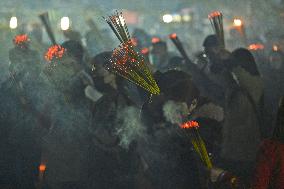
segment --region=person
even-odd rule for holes
[[[41,123],[39,122],[40,108],[40,96],[36,93],[34,89],[40,90],[40,80],[39,76],[40,72],[39,65],[40,63],[38,53],[30,49],[29,46],[30,41],[27,35],[19,35],[14,38],[15,47],[9,51],[10,64],[9,68],[10,74],[10,78],[3,83],[1,87],[1,98],[2,100],[0,104],[1,108],[0,112],[1,138],[0,173],[1,178],[0,183],[1,188],[27,188],[34,189],[37,178],[37,170],[40,160],[41,151],[40,146],[40,137],[39,127]]]
[[[256,167],[253,178],[251,189],[266,189],[270,188],[279,189],[283,188],[284,184],[284,176],[283,178],[284,172],[284,98],[282,97],[279,104],[279,109],[278,109],[276,125],[272,136],[270,139],[264,140],[259,150],[259,153],[257,159]]]
[[[284,67],[283,64],[283,52],[278,49],[274,49],[276,50],[271,51],[269,55],[268,65],[267,63],[262,73],[264,82],[265,102],[265,109],[267,113],[266,115],[267,119],[266,123],[269,123],[273,125],[275,124],[277,111],[278,103],[279,100],[284,93],[283,80]],[[271,128],[268,132],[270,136],[271,135],[273,130]]]
[[[144,140],[141,141],[140,146],[142,157],[146,165],[146,173],[154,188],[161,188],[165,189],[170,188],[200,188],[199,171],[195,157],[194,152],[191,150],[190,139],[180,130],[178,125],[183,121],[182,117],[187,118],[189,107],[194,99],[198,97],[199,94],[197,89],[192,83],[189,75],[181,71],[171,70],[164,73],[156,73],[155,76],[161,91],[160,96],[153,96],[151,102],[144,105],[142,111],[142,119],[147,129],[147,134]]]
[[[110,188],[137,188],[137,182],[143,177],[142,170],[142,164],[140,156],[137,150],[137,140],[143,133],[143,127],[139,120],[139,110],[125,92],[124,87],[123,78],[116,76],[108,71],[104,66],[111,56],[111,52],[104,52],[99,54],[93,59],[95,88],[101,93],[101,97],[94,103],[92,124],[90,128],[92,144],[93,144],[90,149],[90,158],[88,173],[89,173],[90,187],[95,188],[107,189]]]
[[[205,74],[211,82],[211,83],[207,89],[205,96],[211,96],[212,100],[213,100],[224,106],[224,100],[226,88],[230,85],[230,80],[228,83],[229,71],[228,69],[230,52],[223,48],[220,43],[216,35],[210,35],[205,38],[205,39],[203,43],[204,50],[204,54],[207,59],[207,64],[202,68],[203,74]],[[214,87],[210,87],[210,85],[214,85]]]
[[[44,161],[46,165],[45,180],[44,187],[51,189],[58,189],[71,188],[75,189],[83,188],[87,188],[87,175],[88,161],[87,161],[89,145],[90,143],[88,130],[91,123],[91,111],[92,101],[86,97],[84,90],[86,86],[78,75],[78,66],[77,59],[74,59],[74,56],[70,56],[64,48],[60,45],[60,49],[63,51],[62,56],[56,56],[56,53],[50,60],[45,70],[47,94],[45,98],[48,98],[49,109],[47,112],[50,119],[51,125],[47,133],[43,138],[43,154],[42,161]]]
[[[257,151],[261,139],[260,126],[261,116],[260,110],[263,93],[263,84],[252,55],[247,49],[237,49],[232,54],[232,72],[235,82],[227,89],[226,96],[225,119],[222,131],[223,135],[221,154],[223,167],[239,177],[245,181],[248,181],[251,175]]]
[[[156,42],[152,43],[152,48],[150,58],[151,62],[158,71],[163,72],[167,71],[168,69],[168,64],[170,57],[170,53],[169,55],[168,48],[166,42],[160,40],[158,41],[154,41]]]

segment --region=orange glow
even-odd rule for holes
[[[261,44],[257,43],[259,44],[253,44],[249,45],[248,49],[253,51],[262,50],[264,49],[264,45],[262,44]]]
[[[54,58],[59,59],[57,58],[62,58],[64,54],[66,51],[66,49],[59,45],[55,45],[51,46],[45,54],[45,59],[48,61],[52,61]]]
[[[168,36],[172,39],[176,39],[177,38],[177,34],[175,33],[173,33]]]
[[[131,43],[132,41],[133,46],[137,46],[138,45],[138,41],[137,38],[131,38]]]
[[[222,16],[222,13],[219,11],[215,11],[211,13],[208,15],[208,18],[212,19],[212,18],[220,16]]]
[[[147,48],[143,48],[141,51],[142,54],[145,55],[149,54],[149,49]]]
[[[44,172],[46,169],[46,165],[42,164],[39,166],[39,171],[42,172]]]
[[[152,38],[152,42],[153,44],[157,43],[161,41],[160,38],[156,37],[154,37]]]
[[[278,51],[278,46],[277,45],[273,45],[273,51]]]
[[[30,40],[26,34],[22,34],[24,35],[19,35],[15,36],[15,38],[13,40],[14,44],[20,46],[21,46],[25,43],[30,41]]]
[[[244,24],[243,23],[241,19],[236,19],[238,18],[234,19],[233,23],[235,27],[240,27]]]
[[[185,129],[196,128],[200,127],[199,126],[198,122],[194,121],[190,121],[186,122],[180,125],[180,128]]]

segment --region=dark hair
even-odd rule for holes
[[[199,94],[199,90],[197,88],[193,83],[190,76],[186,73],[182,71],[172,70],[171,70],[164,73],[158,75],[156,78],[161,91],[165,96],[168,100],[180,101],[190,103],[194,98],[198,98]]]
[[[280,102],[277,115],[276,126],[273,133],[273,139],[279,140],[280,141],[284,143],[284,95],[280,100]]]
[[[67,49],[67,54],[68,54],[74,57],[79,63],[83,61],[84,54],[84,50],[83,47],[80,42],[73,40],[68,40],[70,41],[65,41],[62,45],[63,47]]]
[[[232,67],[235,67],[240,66],[252,75],[259,76],[260,74],[257,67],[255,60],[253,56],[249,50],[243,48],[239,48],[239,49],[234,50],[231,55],[232,65]]]
[[[203,43],[203,47],[207,48],[210,47],[215,47],[220,46],[220,43],[216,35],[210,35],[206,37]]]

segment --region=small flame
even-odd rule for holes
[[[13,40],[14,44],[20,46],[21,46],[25,43],[30,41],[30,40],[26,34],[22,34],[24,35],[19,35],[15,36],[15,38]]]
[[[211,13],[208,15],[209,20],[210,19],[211,19],[215,17],[222,16],[222,13],[219,11],[215,11]]]
[[[180,125],[180,128],[185,129],[198,128],[199,127],[199,123],[195,121],[189,121],[187,122],[186,122]]]
[[[177,34],[175,33],[173,33],[168,36],[172,39],[176,39],[177,38]]]
[[[48,50],[45,55],[45,59],[48,61],[52,61],[55,58],[62,58],[64,54],[66,51],[66,49],[59,45],[54,45],[52,46],[51,46]]]
[[[153,45],[154,44],[160,42],[161,40],[161,39],[157,37],[153,37],[152,40]]]

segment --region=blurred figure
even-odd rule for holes
[[[141,159],[137,149],[137,141],[144,130],[139,120],[139,110],[126,94],[124,88],[123,78],[118,77],[106,70],[105,65],[110,58],[112,52],[104,52],[95,56],[92,62],[94,64],[95,86],[101,96],[94,105],[92,126],[90,128],[92,135],[92,145],[90,149],[89,176],[91,188],[107,189],[112,188],[122,189],[127,188],[139,188],[138,182],[143,180],[143,169]],[[143,185],[139,187],[143,187],[148,188]]]
[[[284,93],[284,88],[283,84],[284,80],[283,73],[284,75],[284,67],[283,62],[284,58],[283,53],[279,50],[275,51],[276,49],[272,51],[271,50],[269,57],[269,61],[270,62],[266,63],[265,69],[263,69],[263,73],[265,94],[265,108],[267,111],[267,119],[266,123],[275,124],[277,111],[278,103],[278,102],[280,98]],[[272,134],[272,129],[271,131],[270,129],[268,134]]]
[[[169,54],[166,42],[160,41],[156,41],[158,42],[152,43],[152,48],[150,58],[151,62],[158,71],[163,72],[167,71],[168,70],[168,66],[170,57],[170,54]]]
[[[27,35],[19,35],[14,38],[15,47],[9,51],[10,65],[10,78],[4,82],[1,87],[0,120],[1,137],[0,173],[0,188],[25,189],[31,189],[35,188],[35,184],[37,177],[37,170],[40,160],[41,151],[40,146],[40,131],[39,133],[40,123],[38,117],[40,113],[40,97],[36,91],[40,91],[39,83],[40,63],[38,53],[29,48],[29,39]]]
[[[237,49],[232,54],[232,70],[233,76],[236,82],[227,89],[226,96],[225,119],[223,130],[223,139],[221,155],[223,159],[223,167],[239,177],[243,180],[248,182],[251,175],[252,168],[256,157],[256,153],[260,142],[261,132],[260,134],[261,124],[261,114],[263,99],[263,84],[252,54],[247,49]]]
[[[47,78],[48,96],[49,111],[49,116],[51,120],[51,126],[47,134],[45,135],[43,144],[44,148],[43,159],[46,163],[45,184],[47,189],[62,189],[69,188],[76,189],[87,188],[87,184],[88,152],[90,142],[88,129],[89,129],[91,122],[91,108],[92,102],[85,96],[85,88],[88,86],[80,76],[81,67],[77,59],[81,57],[81,53],[70,54],[72,52],[70,48],[64,51],[61,57],[54,56],[46,67],[45,74]],[[66,43],[65,47],[69,47]]]
[[[154,188],[162,188],[164,189],[177,188],[181,189],[186,188],[201,188],[201,184],[199,178],[199,170],[193,150],[191,148],[190,140],[185,133],[181,131],[178,125],[182,121],[181,117],[186,119],[188,114],[189,108],[193,100],[198,97],[199,93],[195,86],[191,82],[189,75],[180,71],[173,70],[163,73],[156,73],[155,77],[161,90],[161,95],[157,96],[153,96],[152,102],[145,104],[142,110],[142,118],[147,128],[148,134],[141,144],[140,148],[142,156],[147,166],[146,173]]]
[[[259,151],[256,167],[252,184],[252,189],[266,189],[270,188],[279,189],[283,188],[284,184],[284,176],[283,178],[284,172],[284,98],[282,97],[280,101],[279,107],[277,115],[276,127],[274,129],[273,136],[269,139],[265,140],[262,144]]]
[[[144,30],[139,28],[135,28],[133,32],[132,37],[137,40],[137,45],[136,47],[139,51],[143,49],[144,48],[150,47],[151,45],[151,38]]]

